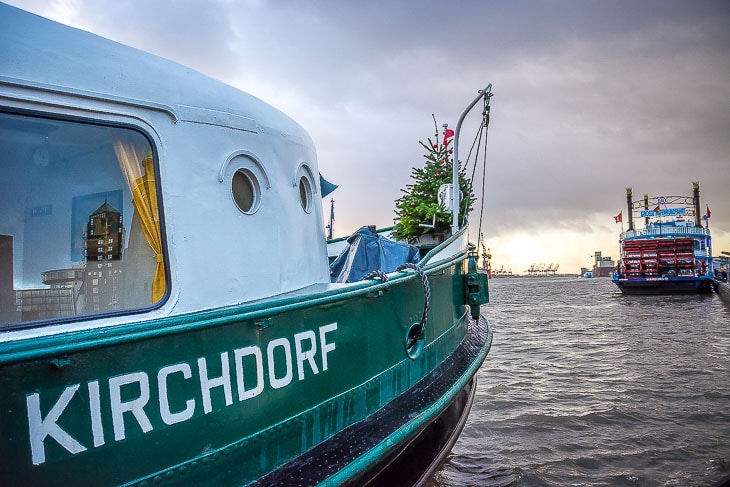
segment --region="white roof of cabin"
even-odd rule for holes
[[[183,66],[80,30],[74,29],[0,3],[0,91],[25,90],[20,98],[26,106],[37,101],[39,109],[53,111],[54,102],[63,98],[63,113],[73,115],[77,106],[101,120],[137,123],[152,138],[158,153],[172,296],[153,315],[173,314],[241,303],[284,293],[329,280],[315,147],[307,133],[291,118],[257,98]],[[267,172],[261,207],[254,215],[243,215],[232,202],[230,180],[238,162],[250,154]],[[311,177],[315,200],[310,212],[302,211],[297,180],[304,170]]]
[[[182,65],[87,32],[66,26],[25,11],[0,3],[0,59],[2,63],[0,77],[71,89],[76,91],[110,96],[115,98],[147,102],[176,109],[180,107],[201,107],[252,119],[262,126],[278,128],[286,133],[309,139],[303,129],[286,115],[255,97]]]

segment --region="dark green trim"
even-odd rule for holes
[[[376,280],[364,281],[342,285],[330,284],[316,285],[276,297],[221,309],[201,311],[150,320],[119,324],[111,327],[99,326],[77,331],[55,333],[47,336],[22,338],[14,341],[9,340],[0,344],[0,366],[27,360],[62,356],[66,354],[108,346],[226,325],[234,322],[259,320],[279,314],[305,308],[337,304],[352,298],[388,289],[419,277],[414,272],[402,271],[395,274],[385,283]],[[426,275],[437,273],[467,258],[466,253],[460,253],[425,269]],[[135,320],[144,316],[132,315]]]

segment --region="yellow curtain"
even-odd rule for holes
[[[152,303],[159,301],[165,293],[166,284],[159,216],[152,152],[149,148],[145,151],[144,157],[140,157],[141,152],[135,145],[128,141],[116,139],[114,143],[115,152],[128,186],[132,195],[132,201],[139,217],[144,237],[156,255],[156,265],[152,285]]]

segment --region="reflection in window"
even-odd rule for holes
[[[150,142],[143,134],[135,130],[0,112],[0,329],[29,322],[128,310],[147,307],[160,301],[164,295],[166,287],[154,166]]]

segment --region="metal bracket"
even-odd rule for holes
[[[466,303],[470,308],[472,318],[477,319],[480,313],[479,309],[481,305],[489,302],[488,278],[486,274],[478,272],[476,255],[472,254],[468,260],[468,271],[464,278]]]

